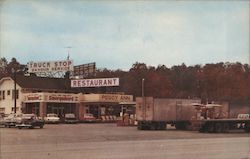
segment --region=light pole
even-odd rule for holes
[[[16,115],[16,100],[17,96],[16,93],[17,95],[16,88],[16,69],[12,68],[12,72],[14,75],[14,112]]]
[[[145,79],[143,77],[142,82],[142,98],[144,98],[144,83]]]

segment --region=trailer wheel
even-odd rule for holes
[[[141,122],[138,122],[137,130],[138,128],[138,130],[142,130],[142,126]]]
[[[165,130],[166,128],[166,124],[163,122],[159,122],[155,124],[155,130]]]
[[[214,127],[214,131],[217,133],[221,133],[223,131],[223,127],[222,123],[216,123]]]
[[[244,130],[246,131],[244,132],[250,132],[250,123],[246,123],[245,126]]]
[[[200,133],[204,133],[207,132],[206,127],[204,125],[200,127],[199,130]]]
[[[212,123],[210,124],[208,124],[208,128],[207,128],[209,133],[213,133],[214,131],[214,124]]]
[[[142,129],[140,124],[138,124],[137,129],[140,130]]]
[[[223,132],[226,133],[229,131],[229,124],[228,123],[224,123],[223,126]]]
[[[156,125],[155,124],[151,124],[150,126],[150,130],[156,130]]]
[[[166,124],[165,123],[161,123],[159,126],[159,130],[166,130]]]

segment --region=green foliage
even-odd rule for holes
[[[250,66],[247,64],[243,65],[240,63],[225,63],[207,64],[203,66],[199,65],[191,66],[187,66],[184,64],[168,68],[164,65],[160,65],[156,68],[151,66],[148,66],[144,63],[136,62],[129,71],[116,70],[100,69],[96,71],[95,78],[118,77],[120,78],[120,87],[102,88],[98,88],[96,93],[101,92],[122,92],[133,95],[136,97],[142,95],[142,79],[144,79],[144,92],[145,96],[149,96],[165,98],[200,98],[205,101],[210,100],[250,100]],[[23,65],[20,65],[18,61],[14,58],[8,63],[6,59],[2,58],[8,65],[3,69],[0,69],[0,78],[6,76],[11,75],[12,68],[17,69],[22,69]],[[85,92],[93,92],[93,89],[84,89]]]

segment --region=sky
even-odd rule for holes
[[[152,66],[164,65],[170,67],[184,63],[189,66],[199,64],[203,65],[208,63],[227,62],[234,62],[249,63],[250,55],[249,41],[250,35],[250,1],[246,0],[237,1],[232,0],[208,1],[202,0],[198,1],[186,0],[145,1],[139,0],[120,1],[110,0],[72,0],[0,0],[0,58],[5,57],[9,62],[13,56],[21,63],[25,64],[30,61],[50,61],[65,60],[69,52],[70,59],[74,60],[74,65],[96,62],[97,68],[118,69],[127,70],[131,68],[134,63],[139,62]]]

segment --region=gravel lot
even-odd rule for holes
[[[135,128],[137,127],[118,127],[114,124],[71,124],[73,125],[61,124],[55,125],[47,125],[42,129],[21,129],[21,130],[14,128],[0,128],[0,140],[1,138],[0,155],[0,159],[33,158],[40,158],[38,159],[51,158],[55,159],[62,158],[131,158],[180,158],[214,158],[219,159],[223,158],[228,159],[250,159],[250,134],[239,131],[221,134],[205,134],[194,131],[178,131],[173,129],[164,131],[140,131]],[[198,157],[197,155],[201,155],[203,157]]]

